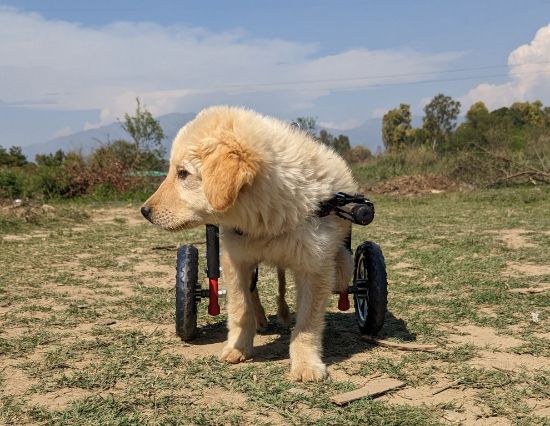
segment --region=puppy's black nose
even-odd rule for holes
[[[144,217],[148,220],[150,221],[151,212],[151,208],[147,206],[143,206],[142,208],[141,206],[141,212]]]

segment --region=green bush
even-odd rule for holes
[[[2,168],[0,171],[0,198],[6,198],[13,199],[22,197],[24,195],[25,181],[25,175],[21,173],[16,169],[12,169]]]
[[[525,143],[525,148],[518,151],[513,146],[496,148],[471,147],[466,149],[442,152],[435,152],[425,146],[410,147],[397,151],[389,151],[375,157],[360,165],[356,165],[352,167],[355,177],[361,185],[370,186],[378,182],[404,175],[439,175],[447,177],[455,181],[462,182],[477,186],[488,186],[505,185],[532,182],[543,182],[550,183],[541,173],[537,174],[536,170],[547,170],[547,164],[550,158],[550,135],[542,134],[535,138],[530,138]]]
[[[37,185],[36,191],[40,193],[44,199],[61,198],[69,194],[70,192],[70,178],[66,173],[63,167],[55,166],[50,167],[46,166],[39,166],[36,173],[37,179],[36,183]]]
[[[423,145],[421,146],[413,146],[397,150],[388,151],[372,158],[361,164],[351,166],[357,180],[361,183],[369,185],[401,175],[436,174],[441,172],[442,167],[440,155],[427,146]]]

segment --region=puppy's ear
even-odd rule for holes
[[[232,206],[243,186],[252,184],[258,172],[259,166],[259,161],[256,154],[241,145],[230,131],[224,131],[219,137],[209,138],[203,141],[201,148],[203,189],[210,204],[215,210],[223,212]]]

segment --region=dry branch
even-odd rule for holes
[[[460,383],[462,379],[459,379],[452,382],[435,389],[431,394],[433,396],[438,394],[444,391],[452,388],[460,384]]]
[[[520,177],[527,177],[533,184],[536,181],[543,183],[550,183],[550,173],[545,166],[541,158],[537,155],[541,162],[542,168],[540,169],[526,163],[517,161],[505,155],[492,152],[481,146],[477,145],[475,146],[484,154],[495,160],[511,165],[515,171],[510,174],[507,171],[500,169],[500,171],[504,176],[488,183],[487,186],[494,186],[503,182],[511,180]]]
[[[335,395],[330,398],[331,402],[338,405],[344,405],[355,400],[365,397],[370,397],[374,398],[385,394],[390,391],[404,387],[406,384],[396,379],[388,378],[381,378],[383,379],[374,380],[363,387],[352,391]]]

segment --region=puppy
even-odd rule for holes
[[[325,308],[332,291],[346,289],[352,275],[352,257],[342,243],[352,224],[334,215],[320,217],[316,214],[320,204],[338,191],[356,193],[356,184],[344,160],[331,149],[319,143],[305,133],[281,121],[238,107],[219,106],[205,109],[179,131],[172,145],[169,171],[165,180],[142,208],[142,212],[149,221],[165,229],[176,231],[210,223],[220,224],[221,257],[228,300],[228,339],[220,358],[231,363],[240,363],[251,356],[256,328],[257,302],[250,291],[250,278],[259,263],[264,262],[292,272],[295,276],[297,296],[296,322],[290,341],[291,378],[300,381],[322,380],[326,377],[326,368],[321,358]]]
[[[277,267],[278,287],[278,293],[276,301],[277,303],[277,318],[281,326],[288,326],[290,323],[290,311],[285,299],[286,293],[286,279],[285,270]],[[257,288],[252,291],[252,301],[257,323],[257,331],[265,330],[268,326],[268,321],[264,310],[260,300]]]

